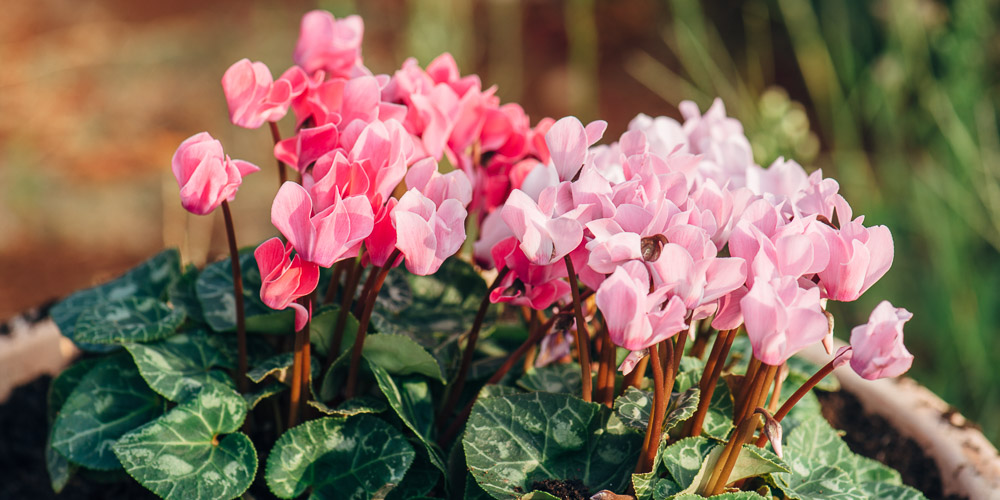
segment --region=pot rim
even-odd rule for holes
[[[871,381],[862,378],[846,364],[833,371],[842,388],[857,397],[865,411],[884,418],[904,436],[917,442],[936,463],[941,473],[942,488],[945,495],[965,496],[971,499],[1000,499],[1000,453],[981,431],[951,406],[928,389],[909,377],[887,378]],[[833,358],[819,343],[805,348],[798,356],[823,366]],[[837,338],[834,351],[847,344]]]

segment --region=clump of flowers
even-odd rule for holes
[[[221,79],[233,125],[255,130],[268,123],[278,169],[270,220],[281,236],[240,252],[229,211],[243,177],[260,169],[224,154],[223,146],[204,131],[183,142],[172,161],[183,207],[201,216],[223,206],[232,255],[203,269],[181,267],[177,251],[168,249],[116,281],[74,294],[52,311],[63,333],[91,353],[53,382],[49,466],[57,492],[77,469],[123,471],[162,498],[229,498],[269,491],[278,497],[353,498],[518,498],[553,481],[578,482],[596,497],[685,498],[696,495],[730,498],[892,498],[916,494],[891,469],[853,455],[807,400],[835,367],[847,364],[867,379],[901,375],[913,361],[901,340],[910,313],[883,301],[834,356],[833,323],[826,301],[854,301],[889,270],[894,252],[890,231],[855,218],[836,181],[783,158],[766,168],[756,164],[742,128],[718,100],[703,114],[691,101],[681,105],[684,122],[639,115],[617,140],[604,140],[606,122],[581,123],[576,117],[531,121],[518,104],[504,103],[474,75],[463,76],[448,53],[423,68],[411,58],[392,74],[374,74],[362,63],[362,19],[314,11],[304,16],[292,66],[275,79],[263,63],[240,60]],[[833,357],[823,368],[792,358],[800,349],[821,342]],[[293,133],[283,138],[278,124],[288,113]]]

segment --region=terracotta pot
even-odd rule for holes
[[[861,378],[847,365],[833,371],[844,390],[854,395],[860,402],[866,413],[880,416],[889,422],[902,436],[915,440],[936,463],[941,475],[943,494],[973,499],[1000,499],[1000,454],[979,430],[949,405],[927,389],[908,377],[870,381]],[[815,345],[799,354],[814,363],[825,364],[832,358],[820,345]]]

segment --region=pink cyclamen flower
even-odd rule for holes
[[[589,146],[600,140],[607,126],[607,122],[600,120],[592,122],[585,127],[576,117],[569,116],[556,121],[545,135],[545,140],[552,162],[555,167],[561,181],[572,180],[584,165],[587,159]]]
[[[619,268],[606,280],[599,287],[595,295],[597,306],[605,317],[612,342],[631,351],[639,351],[670,337],[687,328],[685,318],[687,311],[681,299],[675,296],[661,309],[667,289],[663,287],[649,294],[649,278],[644,266],[635,260]]]
[[[538,203],[520,189],[512,191],[501,211],[501,217],[518,239],[522,250],[532,263],[546,265],[561,259],[575,249],[583,240],[583,226],[576,218],[582,210],[586,210],[587,206],[578,207],[573,211],[555,216],[556,209],[558,185],[545,189]]]
[[[414,188],[405,193],[391,214],[393,224],[396,229],[396,246],[404,256],[407,269],[416,275],[429,275],[437,271],[445,260],[459,250],[466,238],[465,223],[467,212],[461,202],[455,199],[446,199],[438,206],[431,200]]]
[[[908,352],[903,343],[903,325],[912,318],[912,313],[903,308],[895,308],[889,301],[882,301],[872,312],[868,323],[852,328],[850,340],[853,353],[850,363],[852,368],[862,377],[869,380],[887,377],[896,377],[907,371],[912,364],[913,356]]]
[[[285,116],[293,96],[292,84],[287,80],[281,79],[274,81],[270,71],[263,62],[252,62],[248,59],[244,58],[227,69],[222,78],[222,85],[228,106],[230,119],[234,125],[250,129],[257,129],[265,122],[276,122]]]
[[[197,215],[205,215],[210,213],[224,201],[232,200],[242,182],[243,176],[259,171],[258,167],[248,162],[240,160],[232,160],[229,156],[224,154],[221,143],[206,132],[201,132],[183,141],[176,151],[172,159],[172,170],[180,188],[180,194],[182,205],[186,210]]]
[[[819,288],[814,287],[807,289],[800,288],[795,277],[783,277],[768,281],[764,279],[757,279],[749,292],[740,302],[747,333],[751,341],[754,356],[763,363],[774,366],[780,365],[797,352],[808,345],[822,341],[828,330],[828,321],[820,306]]]
[[[887,272],[893,262],[894,246],[891,234],[886,226],[863,227],[863,217],[859,217],[853,221],[844,222],[839,231],[831,229],[827,233],[830,256],[826,268],[818,273],[825,297],[838,301],[854,301]]]
[[[300,330],[304,327],[311,313],[306,307],[297,303],[296,299],[307,295],[314,291],[319,282],[319,268],[315,263],[304,261],[297,255],[290,259],[293,248],[292,243],[283,244],[279,238],[275,237],[264,242],[255,250],[254,255],[259,268],[262,280],[260,295],[263,302],[272,309],[283,310],[290,306],[295,310],[295,330]]]
[[[318,213],[313,214],[313,203],[307,191],[299,184],[290,181],[282,185],[273,202],[271,213],[272,224],[287,238],[304,260],[315,263],[323,267],[330,267],[337,261],[356,256],[364,239],[372,232],[374,224],[374,215],[370,204],[365,196],[354,196],[342,199],[337,195],[331,205]]]
[[[311,74],[323,69],[330,77],[350,77],[355,67],[361,63],[361,46],[364,30],[363,20],[355,14],[337,21],[331,13],[320,10],[313,10],[304,15],[301,22],[299,38],[293,56],[294,62]]]

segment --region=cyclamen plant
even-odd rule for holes
[[[242,59],[227,70],[221,80],[233,124],[250,129],[270,125],[279,182],[270,220],[281,236],[239,251],[229,209],[244,176],[260,169],[227,155],[206,131],[183,141],[171,162],[184,208],[201,216],[223,208],[232,256],[201,269],[181,266],[178,251],[167,250],[115,281],[74,294],[51,311],[62,332],[89,354],[55,379],[50,395],[51,432],[47,463],[56,492],[78,471],[123,471],[161,498],[208,499],[260,496],[327,498],[547,498],[553,480],[601,498],[922,498],[890,468],[852,453],[821,417],[812,388],[836,389],[830,371],[845,363],[867,379],[901,375],[913,362],[902,341],[909,312],[883,301],[834,356],[833,321],[826,302],[855,300],[889,270],[894,252],[890,231],[855,218],[836,181],[781,158],[766,169],[753,163],[749,141],[718,99],[703,115],[694,103],[682,103],[684,122],[638,115],[618,141],[600,145],[607,123],[544,118],[533,125],[519,104],[501,102],[475,75],[462,76],[448,53],[423,68],[410,58],[392,75],[374,75],[361,61],[362,20],[316,11],[304,15],[292,67],[275,80],[265,64]],[[816,342],[825,344],[832,360],[819,368],[792,355]],[[294,134],[282,139],[278,123],[292,110]]]

